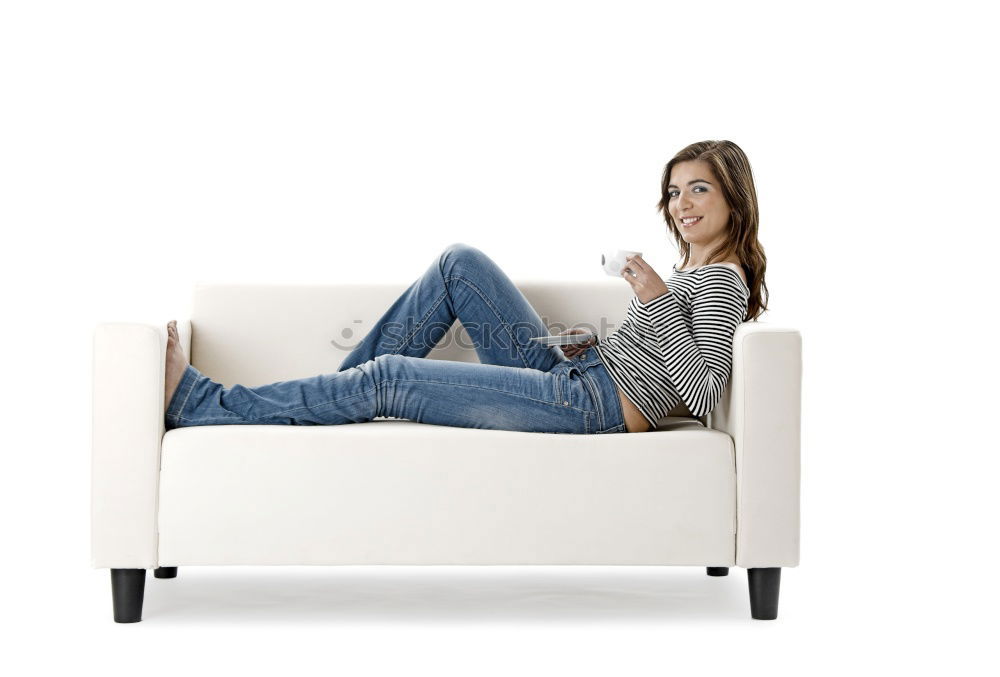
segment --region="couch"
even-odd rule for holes
[[[681,404],[648,433],[568,435],[458,428],[387,418],[340,426],[207,425],[165,431],[163,415],[166,318],[158,324],[105,322],[96,325],[93,338],[92,567],[110,569],[114,621],[140,622],[147,569],[158,579],[174,578],[179,567],[214,565],[650,565],[706,567],[707,576],[726,576],[730,567],[746,568],[752,619],[776,619],[781,568],[799,566],[801,333],[761,322],[742,323],[735,332],[733,372],[723,398],[708,416],[694,418]],[[292,285],[196,284],[189,319],[177,318],[182,345],[192,364],[219,383],[251,386],[336,371],[346,355],[409,283],[391,284]],[[524,280],[516,282],[554,334],[569,326],[588,326],[604,337],[622,321],[633,290],[619,281],[575,282]],[[427,358],[479,361],[469,337],[458,321]]]

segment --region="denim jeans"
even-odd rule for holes
[[[627,432],[617,389],[595,349],[589,348],[570,360],[557,346],[544,346],[528,339],[551,333],[531,305],[501,269],[479,249],[460,243],[449,246],[386,312],[335,372],[254,387],[223,387],[188,364],[165,414],[166,429],[204,425],[253,424],[329,425],[366,422],[380,416],[447,426],[548,433],[591,434]],[[424,358],[458,318],[474,343],[480,364]]]

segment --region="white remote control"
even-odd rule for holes
[[[585,343],[594,337],[593,333],[582,333],[553,336],[533,337],[531,340],[537,341],[547,346],[552,346],[573,345]]]

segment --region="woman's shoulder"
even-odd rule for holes
[[[720,265],[729,267],[737,272],[744,284],[748,286],[748,284],[745,272],[742,266],[739,262],[732,262],[729,261],[725,262],[721,262]]]
[[[686,270],[677,268],[676,263],[673,268],[678,272],[697,272],[707,273],[716,270],[728,268],[736,272],[745,287],[749,288],[745,272],[742,266],[738,260],[728,260],[726,261],[713,263]]]

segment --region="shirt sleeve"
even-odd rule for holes
[[[709,413],[719,401],[731,375],[733,356],[733,339],[736,327],[744,321],[748,306],[748,294],[735,272],[722,266],[703,271],[692,293],[690,321],[686,316],[677,298],[669,291],[645,304],[636,299],[637,323],[647,335],[652,337],[658,346],[672,383],[693,416],[699,417]]]

